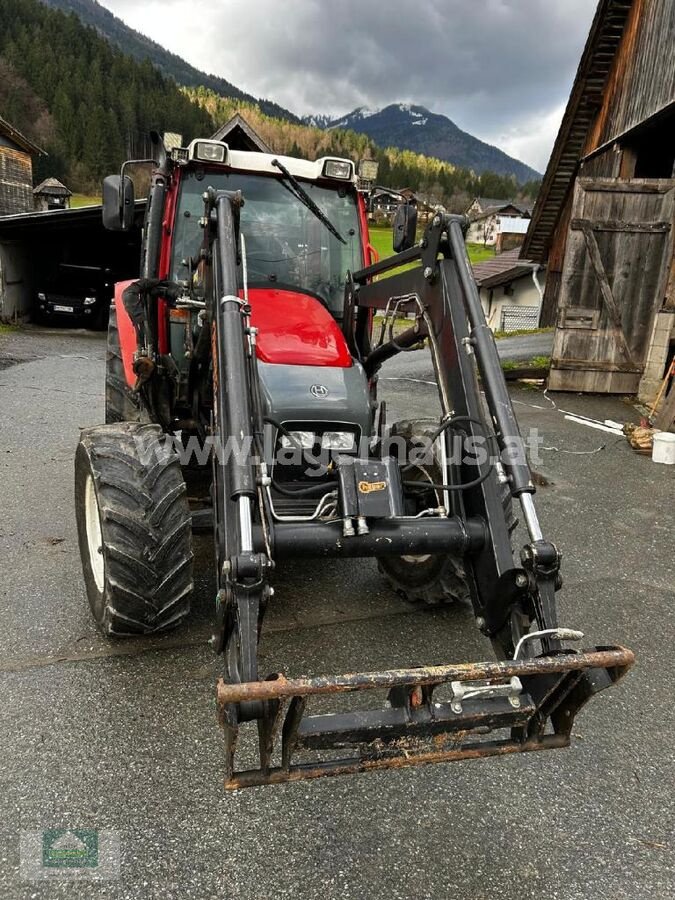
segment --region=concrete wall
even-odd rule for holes
[[[508,287],[513,290],[512,294],[505,294],[505,286],[501,286],[490,289],[481,288],[479,293],[488,324],[493,331],[501,329],[502,310],[504,306],[540,307],[540,296],[531,276],[527,275],[511,283]],[[544,284],[543,273],[538,273],[539,282],[543,290]]]
[[[29,316],[35,287],[33,276],[35,269],[31,262],[31,253],[28,245],[23,242],[5,241],[0,243],[0,321],[13,322]]]
[[[675,311],[661,311],[655,316],[645,367],[639,388],[638,397],[644,403],[651,404],[656,398],[665,374],[665,370],[669,357],[671,342],[675,342]]]

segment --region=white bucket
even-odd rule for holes
[[[672,465],[675,465],[675,433],[663,432],[654,433],[653,440],[653,446],[652,459],[654,462]]]

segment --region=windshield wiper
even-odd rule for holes
[[[272,160],[272,165],[276,166],[282,173],[293,189],[289,188],[282,179],[282,184],[294,194],[324,225],[336,238],[346,245],[347,241],[342,236],[297,180],[281,162],[276,158]]]

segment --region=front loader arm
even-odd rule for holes
[[[520,502],[532,544],[522,566],[515,565],[497,478],[489,478],[474,487],[451,495],[453,510],[465,520],[480,516],[489,531],[483,548],[470,558],[471,590],[475,614],[482,631],[493,638],[504,634],[506,655],[514,651],[507,630],[503,631],[514,606],[539,607],[538,622],[540,630],[556,627],[554,606],[537,601],[539,591],[550,601],[550,586],[558,577],[559,556],[554,547],[544,542],[532,499],[535,490],[523,442],[506,385],[492,332],[487,326],[464,243],[465,217],[437,215],[429,224],[420,243],[409,250],[355,273],[346,291],[346,319],[358,321],[360,310],[391,311],[393,297],[401,313],[410,311],[416,313],[416,339],[428,338],[444,419],[466,419],[465,431],[470,438],[482,440],[486,430],[477,425],[484,417],[477,376],[478,372],[486,401],[499,450],[499,459],[512,496]],[[418,267],[385,279],[371,280],[400,265],[402,260],[420,262]],[[471,481],[471,468],[453,473],[449,466],[445,477]],[[364,349],[366,370],[372,357],[383,354],[381,347],[369,352]],[[543,554],[549,564],[545,576],[538,562]]]
[[[321,521],[286,521],[270,516],[264,502],[264,487],[269,484],[264,463],[253,456],[254,439],[262,430],[252,328],[236,282],[237,212],[241,198],[224,191],[206,194],[212,276],[209,293],[213,332],[214,435],[218,440],[249,439],[250,453],[214,455],[214,504],[221,632],[220,649],[225,655],[225,675],[216,688],[219,714],[225,735],[226,788],[245,786],[567,746],[576,712],[594,694],[618,680],[633,664],[633,653],[622,647],[596,647],[579,653],[562,647],[563,642],[583,635],[557,626],[554,592],[561,586],[558,549],[543,538],[532,500],[534,485],[492,335],[487,327],[464,246],[462,217],[436,215],[417,247],[355,273],[347,279],[343,326],[352,351],[372,379],[387,358],[425,338],[429,342],[443,414],[437,435],[444,448],[441,486],[444,503],[427,519],[392,511],[368,520],[366,529],[346,531],[340,516]],[[271,590],[266,583],[275,558],[373,557],[446,553],[458,558],[466,568],[477,625],[496,647],[501,661],[287,680],[280,673],[259,680],[256,651],[262,614]],[[480,477],[465,461],[455,463],[448,452],[449,431],[460,425],[466,436],[484,438],[492,427],[499,457],[483,466]],[[305,715],[308,700],[316,695],[348,694],[376,689],[389,691],[387,708],[360,709],[328,715]],[[368,329],[373,309],[388,315],[415,313],[413,332],[372,348]],[[521,506],[530,538],[515,563],[501,490],[504,483]],[[237,772],[235,754],[241,722],[258,722],[259,766]],[[421,265],[382,281],[373,278],[412,260]],[[383,491],[390,459],[372,463]],[[338,499],[344,511],[353,500],[339,484]],[[477,378],[481,380],[489,412],[487,422]],[[534,655],[533,638],[540,640],[542,653]]]
[[[205,195],[210,265],[207,282],[212,332],[213,436],[213,504],[218,593],[217,602],[219,624],[218,647],[224,655],[226,677],[231,683],[255,682],[257,678],[257,644],[260,620],[268,594],[267,575],[271,562],[265,552],[256,552],[253,543],[253,509],[257,494],[257,475],[254,463],[256,453],[253,396],[251,381],[252,342],[248,306],[239,297],[237,273],[239,209],[243,203],[241,193],[209,190]],[[230,735],[234,735],[240,721],[262,716],[260,703],[229,705],[225,713]]]

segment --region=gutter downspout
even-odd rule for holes
[[[542,269],[541,265],[537,263],[530,264],[532,275],[532,279],[539,296],[540,302],[537,323],[537,328],[540,328],[540,321],[543,307],[544,293],[537,276]]]

